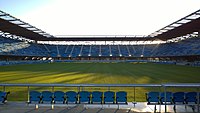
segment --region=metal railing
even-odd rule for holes
[[[179,83],[163,84],[12,84],[2,83],[1,85],[0,83],[0,87],[3,87],[3,91],[6,91],[6,87],[27,87],[28,95],[28,102],[29,100],[29,95],[30,87],[51,87],[53,92],[54,90],[54,88],[57,87],[77,87],[80,92],[82,88],[82,90],[86,87],[100,87],[109,88],[106,90],[110,90],[111,87],[132,87],[133,89],[133,100],[134,106],[135,108],[136,100],[136,88],[139,87],[154,87],[163,89],[163,90],[165,93],[165,99],[166,97],[166,93],[168,89],[172,87],[175,88],[197,88],[197,90],[196,92],[200,92],[200,83]],[[198,94],[198,101],[197,105],[199,106],[199,102],[200,102],[199,97],[200,96],[199,93]],[[167,112],[167,106],[165,101],[165,112]],[[198,113],[199,111],[199,107],[198,108]]]

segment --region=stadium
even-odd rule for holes
[[[200,94],[200,43],[200,10],[195,11],[176,21],[148,35],[80,35],[54,36],[5,12],[0,10],[0,93],[1,99],[0,112],[59,112],[59,113],[66,112],[116,112],[193,112],[199,112]],[[64,95],[60,98],[57,98],[61,95]],[[98,94],[101,95],[98,99]]]

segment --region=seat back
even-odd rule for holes
[[[185,93],[183,92],[177,92],[173,93],[173,103],[176,104],[174,103],[179,102],[184,103],[184,99]]]
[[[7,97],[7,93],[3,91],[0,91],[0,102],[4,103]]]
[[[66,95],[67,101],[65,102],[70,103],[77,103],[77,93],[74,91],[68,91],[67,93],[66,91]]]
[[[165,92],[162,92],[160,95],[160,97],[161,103],[166,102],[164,101],[168,102],[172,102],[172,92],[166,92],[166,101],[165,99]]]
[[[148,92],[147,94],[147,98],[148,104],[149,104],[153,103],[151,102],[156,103],[154,102],[159,103],[159,98],[160,100],[159,96],[160,98],[160,93],[158,92]]]
[[[115,92],[110,91],[106,91],[105,93],[104,91],[104,103],[116,103],[114,102],[115,98]]]
[[[102,103],[102,100],[103,92],[98,91],[94,91],[93,93],[92,91],[92,98],[91,103]]]
[[[87,91],[82,91],[80,92],[79,93],[79,103],[90,103],[90,95],[91,93]]]
[[[29,96],[30,103],[35,102],[40,103],[41,99],[41,93],[37,91],[30,91]]]
[[[55,103],[60,102],[65,103],[65,93],[61,91],[55,91],[54,94],[54,101]]]
[[[185,95],[185,101],[186,103],[191,102],[197,103],[197,92],[187,92]]]
[[[49,91],[43,91],[42,94],[42,102],[51,102],[52,104],[53,98],[53,93]]]
[[[127,103],[127,92],[123,91],[120,91],[116,93],[116,103]]]

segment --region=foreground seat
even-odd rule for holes
[[[146,104],[159,104],[160,100],[160,96],[159,98],[160,94],[159,92],[149,92],[147,93],[146,94],[146,99],[148,103]]]
[[[174,105],[174,111],[176,111],[176,105],[180,104],[184,104],[185,97],[184,99],[185,93],[183,92],[176,92],[172,94],[174,95],[173,96],[172,101]]]
[[[11,92],[8,92],[0,91],[0,101],[1,103],[5,103],[7,100],[7,95]]]
[[[75,103],[76,105],[77,101],[77,93],[73,91],[69,91],[67,92],[66,93],[67,102],[66,100],[67,105],[69,103]]]
[[[123,91],[120,91],[116,93],[116,103],[118,104],[119,103],[123,103],[127,104],[127,92]]]
[[[156,111],[156,105],[160,104],[160,93],[158,92],[150,92],[146,93],[147,106],[148,105],[155,105],[154,110],[155,113]]]
[[[105,93],[104,91],[104,104],[111,103],[115,104],[113,103],[115,103],[114,99],[115,101],[115,92],[110,91],[106,91]]]
[[[42,103],[47,103],[45,102],[49,103],[53,103],[53,93],[49,91],[43,91],[41,97],[42,97],[41,100],[42,98]]]
[[[89,105],[90,101],[90,95],[91,93],[87,91],[82,91],[80,92],[79,93],[79,103],[88,103]]]
[[[92,98],[91,102],[92,104],[95,103],[101,103],[102,105],[102,102],[103,92],[98,91],[94,91],[93,93],[92,91]]]
[[[197,93],[198,92],[189,92],[185,93],[185,104],[190,105],[191,105],[193,112],[195,109],[195,105],[197,105],[198,101],[197,96],[198,98]],[[187,106],[184,107],[187,108]]]
[[[54,103],[63,103],[64,105],[66,98],[65,97],[65,93],[61,91],[55,91],[54,94]]]
[[[181,103],[179,104],[184,104],[184,99],[185,93],[183,92],[176,92],[174,93],[173,94],[173,99],[172,100],[174,104]]]
[[[197,92],[187,92],[185,95],[185,102],[186,104],[193,103],[197,104]]]
[[[162,92],[160,95],[160,100],[161,104],[164,104],[166,101],[166,104],[171,104],[172,102],[172,92],[166,92],[166,100],[165,97],[165,92]]]
[[[30,91],[29,96],[29,103],[40,103],[41,101],[41,93],[37,91]]]

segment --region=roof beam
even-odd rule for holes
[[[0,14],[0,16],[7,16],[7,14]]]
[[[14,19],[10,20],[6,20],[9,21],[20,21],[21,23],[20,19]]]

